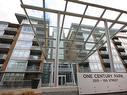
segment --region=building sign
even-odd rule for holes
[[[79,73],[77,74],[78,80],[79,94],[90,94],[101,93],[105,93],[118,92],[127,91],[127,73]]]

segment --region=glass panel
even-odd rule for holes
[[[1,37],[4,33],[4,31],[2,30],[0,30],[0,35]]]
[[[72,23],[76,23],[78,25],[81,19],[82,18],[72,16],[68,16],[68,14],[65,18],[64,27],[69,28],[74,24]]]
[[[30,52],[29,50],[17,50],[15,49],[12,54],[11,58],[19,57],[20,58],[29,58]]]
[[[34,37],[34,35],[32,34],[27,34],[23,33],[21,34],[20,34],[18,39],[21,40],[32,41]]]
[[[17,41],[15,48],[18,49],[30,49],[32,46],[32,42],[30,41],[25,41],[19,40],[21,41]]]
[[[64,11],[65,3],[67,3],[63,0],[45,0],[46,2],[46,8],[49,8],[59,10]],[[57,5],[57,6],[56,7],[56,5]]]
[[[69,1],[67,8],[67,12],[70,12],[74,13],[83,14],[86,7],[85,5],[78,4],[70,2]],[[76,7],[75,8],[75,6],[76,6]],[[79,12],[79,10],[80,10],[80,11]]]
[[[10,60],[8,66],[7,67],[7,71],[12,71],[10,72],[15,71],[15,72],[19,71],[22,72],[20,71],[24,72],[26,69],[27,65],[27,61],[19,61],[21,60],[18,61],[14,60]]]
[[[43,0],[37,0],[36,2],[33,0],[23,0],[24,4],[28,4],[41,7],[43,6],[42,2],[43,4]]]
[[[86,12],[86,15],[98,17],[100,17],[104,9],[99,8],[95,7],[89,6]]]
[[[127,14],[123,13],[119,19],[118,21],[125,21],[123,22],[127,21]]]
[[[119,12],[112,11],[110,10],[106,10],[105,14],[104,14],[103,18],[115,20],[119,14]],[[112,13],[112,17],[111,15]]]

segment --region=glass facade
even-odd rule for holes
[[[21,31],[18,39],[14,49],[13,51],[7,67],[6,70],[7,71],[13,72],[12,71],[18,72],[16,71],[24,72],[26,71],[29,57],[30,55],[30,49],[32,46],[32,41],[34,37],[34,33],[33,35],[32,31],[30,27],[25,27],[25,25],[24,25]],[[15,75],[15,77],[19,76],[21,78],[17,78],[20,80],[24,79],[24,74],[17,74],[19,75]],[[4,79],[6,79],[6,75],[8,77],[6,74],[4,77]],[[9,75],[10,77],[11,80],[11,75]],[[13,74],[12,77],[14,77]]]
[[[101,65],[100,59],[98,53],[99,52],[96,52],[93,54],[88,58],[91,71],[92,72],[103,72],[103,69]]]
[[[113,60],[112,58],[114,65],[116,73],[117,72],[126,72],[126,71],[120,58],[116,49],[117,48],[115,48],[113,43],[111,43],[111,45]]]

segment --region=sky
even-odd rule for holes
[[[6,21],[14,23],[18,23],[16,17],[15,18],[15,13],[19,13],[24,14],[24,12],[22,8],[20,6],[20,0],[0,0],[0,21]],[[81,0],[83,1],[90,2],[102,5],[116,8],[121,9],[127,11],[127,6],[126,8],[127,0]],[[63,3],[64,0],[45,0],[48,4],[46,6],[57,9],[59,8],[63,8],[61,6],[64,4],[60,3],[60,1],[62,1]],[[28,4],[28,3],[30,4],[39,5],[37,6],[42,6],[42,0],[22,0],[25,2]],[[33,12],[30,12],[30,14],[34,14],[34,10]],[[59,2],[59,5],[58,3]]]

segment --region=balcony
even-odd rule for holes
[[[84,54],[85,55],[81,54],[77,57],[81,58],[85,58],[87,56]]]
[[[127,60],[127,55],[123,55],[120,57],[124,60]]]
[[[40,47],[36,46],[32,46],[30,54],[33,55],[41,55],[42,51],[41,53]]]
[[[103,55],[108,55],[108,52],[106,51],[100,51],[100,54]]]
[[[7,88],[5,89],[9,88],[7,89],[14,88],[12,89],[17,88],[26,88],[31,87],[31,80],[5,80],[7,81],[3,81],[2,84],[1,86],[0,84],[0,88],[4,89]]]
[[[12,35],[16,35],[17,28],[6,27],[8,28],[5,29],[5,33],[3,34]]]
[[[124,52],[120,52],[120,55],[126,57],[127,57],[127,54]]]
[[[59,72],[69,72],[67,73],[72,72],[72,69],[70,68],[59,68]]]
[[[6,59],[7,55],[5,54],[0,54],[0,59]]]
[[[110,65],[110,60],[108,59],[103,59],[104,64],[105,63],[109,63]]]
[[[88,67],[89,67],[89,61],[87,60],[81,63],[79,63],[79,66]]]
[[[118,38],[119,37],[115,36],[111,39],[116,40],[118,40]]]
[[[29,58],[29,60],[41,60],[41,57],[39,56],[30,55]]]
[[[6,30],[4,31],[17,31],[17,28],[8,27],[4,29]]]
[[[117,50],[120,52],[125,52],[125,50],[123,46],[117,46]]]
[[[39,38],[41,39],[37,39],[40,40],[38,41],[42,43],[42,46],[45,41],[45,38]],[[37,42],[37,40],[35,37],[33,40],[33,42]]]
[[[41,72],[39,70],[39,66],[33,65],[32,66],[28,66],[26,71],[38,71]]]
[[[124,62],[127,64],[127,60],[125,58]]]
[[[30,64],[35,63],[40,63],[41,61],[41,57],[36,55],[30,55],[28,60],[32,63]]]
[[[103,59],[104,64],[103,62],[103,64],[106,68],[110,68],[110,63],[109,59]]]
[[[0,48],[10,48],[10,44],[4,44],[0,43]]]
[[[4,64],[3,63],[6,59],[7,55],[5,54],[0,54],[0,64]]]
[[[14,36],[8,35],[2,35],[4,36],[0,36],[0,43],[6,43],[11,44],[13,41]]]
[[[36,34],[39,35],[44,35],[41,37],[45,37],[45,32],[43,31],[36,31]]]
[[[79,45],[81,46],[85,43],[82,42],[74,42],[74,43],[77,47]]]
[[[121,42],[118,40],[114,40],[114,44],[117,45],[121,45]]]
[[[1,36],[0,37],[0,38],[5,39],[13,39],[15,37],[12,35],[3,35]]]
[[[9,44],[0,44],[0,53],[8,53],[10,46]]]
[[[127,59],[125,59],[124,62],[125,62],[124,65],[127,69]]]
[[[38,42],[36,41],[38,40],[33,40],[33,44],[31,45],[35,46],[39,46]],[[39,39],[40,44],[43,46],[44,44],[44,40],[42,43]]]
[[[83,35],[76,35],[76,39],[78,40],[79,39],[83,39],[84,41],[84,39]]]
[[[101,51],[106,51],[106,47],[104,46],[99,49]]]
[[[107,51],[100,51],[100,54],[102,58],[104,58],[108,59],[109,57],[109,55]]]
[[[39,60],[32,59],[28,59],[28,63],[31,64],[40,64],[41,63],[41,59]]]

